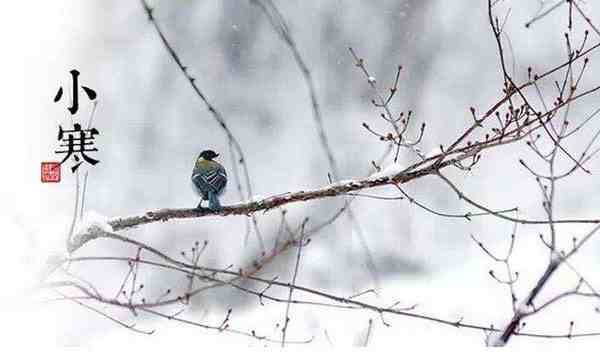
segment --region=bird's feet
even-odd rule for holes
[[[208,207],[203,207],[202,205],[202,201],[200,201],[195,209],[202,210],[208,209],[214,212],[218,212],[222,210],[223,208],[219,203],[215,204],[215,203],[208,202]]]
[[[223,209],[221,205],[210,204],[209,202],[209,207],[208,207],[211,211],[216,212],[218,212],[222,210]]]

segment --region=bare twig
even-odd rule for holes
[[[285,343],[287,330],[290,319],[289,315],[292,298],[293,290],[296,283],[296,279],[298,274],[300,262],[301,257],[302,249],[306,244],[304,243],[305,235],[305,228],[308,218],[306,218],[302,224],[300,237],[297,242],[297,246],[298,248],[295,265],[293,273],[292,280],[289,290],[287,303],[285,312],[285,316],[282,331],[282,335],[281,346],[284,347]]]

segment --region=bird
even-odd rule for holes
[[[195,163],[192,174],[191,179],[194,189],[201,198],[200,202],[196,208],[202,209],[202,200],[208,200],[208,208],[213,211],[220,211],[222,207],[219,201],[219,197],[224,193],[227,182],[227,174],[225,168],[219,163],[213,159],[217,158],[219,154],[212,150],[204,150],[199,155]]]

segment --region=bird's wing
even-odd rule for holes
[[[219,168],[216,168],[205,172],[200,174],[200,176],[205,183],[212,189],[214,193],[219,194],[223,191],[226,185],[227,181],[227,175],[223,167]]]
[[[205,199],[207,199],[206,190],[204,189],[205,187],[205,183],[200,174],[193,174],[191,178],[193,188],[198,195]]]

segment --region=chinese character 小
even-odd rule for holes
[[[78,110],[79,106],[79,98],[78,100],[79,92],[79,86],[78,81],[79,71],[74,69],[70,71],[72,78],[72,105],[68,109],[73,116]],[[97,96],[96,92],[92,89],[85,86],[80,86],[86,94],[90,100],[94,100]],[[61,85],[54,99],[54,102],[58,102],[61,98],[63,94],[63,89]]]

